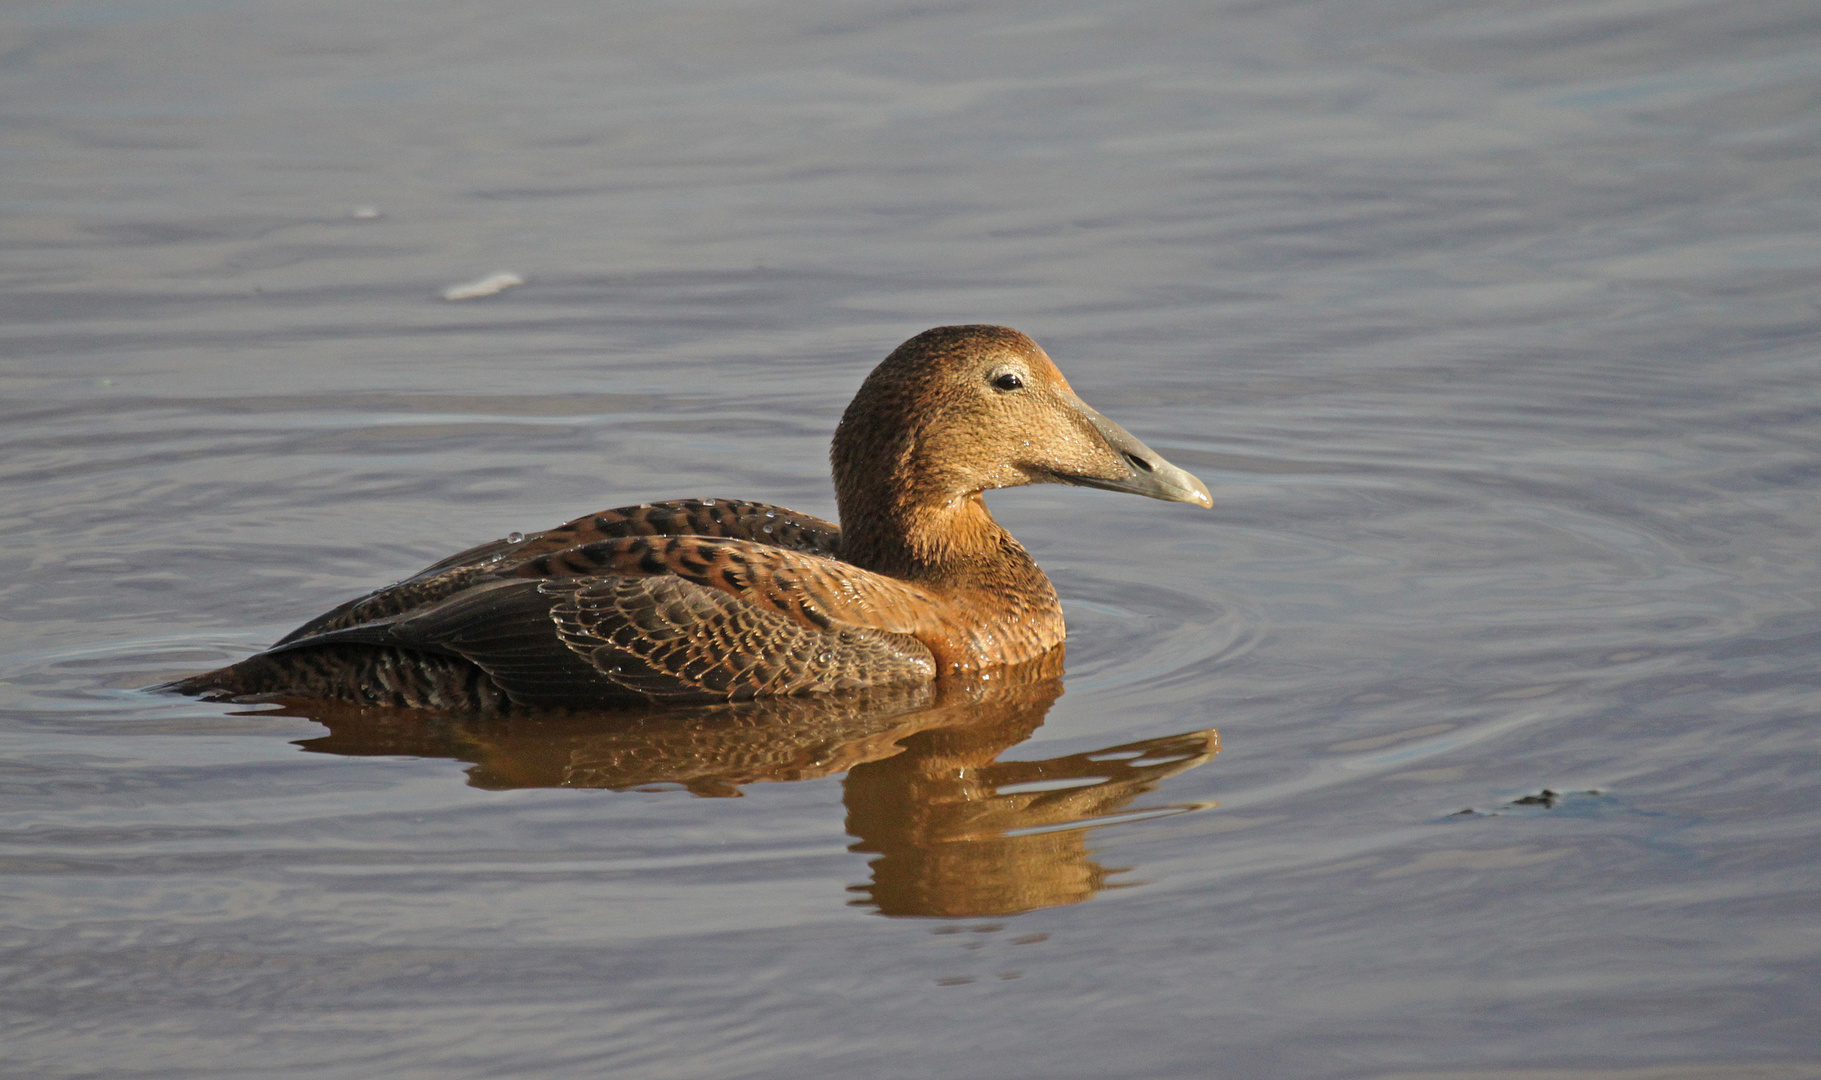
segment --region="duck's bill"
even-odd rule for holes
[[[1057,479],[1065,483],[1131,493],[1163,500],[1190,503],[1204,507],[1212,507],[1211,495],[1205,484],[1193,475],[1173,465],[1124,429],[1082,403],[1079,408],[1130,471],[1122,478],[1057,473]]]

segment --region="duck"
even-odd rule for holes
[[[1084,486],[1209,507],[1208,487],[1083,402],[1045,351],[1026,334],[1000,325],[934,327],[902,343],[869,373],[835,429],[830,455],[839,524],[770,504],[725,498],[679,499],[604,510],[546,530],[482,543],[308,621],[267,649],[232,665],[165,684],[164,689],[236,702],[323,700],[370,706],[490,714],[815,694],[982,674],[1035,659],[1061,646],[1067,634],[1058,593],[1035,560],[988,512],[984,492],[1042,482]]]

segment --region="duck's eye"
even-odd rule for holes
[[[1019,375],[1009,372],[995,377],[991,384],[1001,391],[1012,391],[1022,388],[1023,382]]]

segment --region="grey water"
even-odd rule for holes
[[[1821,11],[1811,0],[1346,0],[1084,3],[24,0],[0,10],[0,1075],[25,1077],[1414,1078],[1669,1080],[1821,1078]],[[869,716],[507,726],[201,704],[144,687],[250,654],[317,612],[471,544],[604,508],[678,496],[750,497],[832,517],[826,439],[869,366],[913,332],[961,321],[1012,324],[1042,342],[1086,400],[1212,486],[1213,511],[1056,486],[995,493],[991,506],[1058,583],[1072,631],[1061,676],[980,704],[909,701]],[[442,291],[503,270],[523,285],[453,302]]]

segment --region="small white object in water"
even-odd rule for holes
[[[455,301],[492,296],[509,288],[525,284],[525,278],[515,273],[504,271],[498,271],[475,281],[448,287],[442,293],[444,300]]]
[[[352,208],[349,212],[350,217],[358,219],[375,219],[381,217],[381,212],[377,207],[369,205],[363,205]]]

